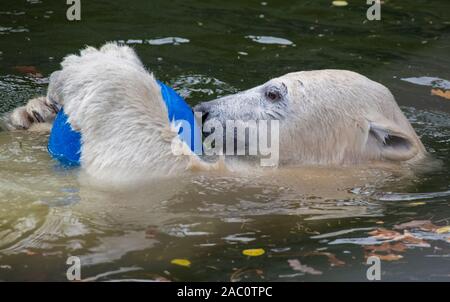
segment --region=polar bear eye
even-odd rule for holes
[[[271,91],[267,92],[266,96],[271,100],[273,101],[277,100],[280,96],[279,93],[278,93],[274,91]]]
[[[268,87],[265,93],[266,98],[273,102],[281,100],[286,93],[287,93],[287,89],[285,85],[283,83],[280,87],[272,86]]]

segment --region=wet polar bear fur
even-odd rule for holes
[[[195,155],[175,156],[172,151],[172,141],[177,139],[176,129],[168,122],[166,109],[157,83],[153,75],[147,71],[131,47],[109,43],[98,49],[87,47],[77,55],[69,55],[63,61],[61,70],[53,73],[50,79],[47,97],[32,100],[26,106],[17,108],[9,117],[10,128],[25,129],[37,123],[51,123],[54,114],[63,105],[72,127],[82,133],[82,166],[88,174],[98,179],[121,180],[137,175],[152,177],[179,175],[196,167],[203,169],[217,169],[219,165],[213,165],[203,162]],[[260,86],[196,106],[194,110],[207,114],[207,120],[216,119],[225,124],[225,120],[268,120],[275,119],[280,121],[280,163],[288,165],[341,165],[380,162],[392,162],[411,163],[422,159],[426,153],[422,144],[387,88],[357,73],[343,70],[317,70],[291,73],[271,80]]]
[[[179,175],[195,164],[202,165],[195,155],[187,156],[174,156],[172,152],[172,141],[179,139],[176,130],[168,121],[166,108],[160,92],[160,88],[152,74],[147,71],[131,48],[110,43],[99,49],[88,47],[80,52],[80,55],[68,55],[61,64],[62,70],[54,73],[51,78],[47,98],[63,107],[74,130],[81,131],[82,137],[81,164],[87,174],[99,179],[124,180],[145,177]],[[209,168],[206,163],[203,168]],[[179,145],[189,148],[183,144]]]

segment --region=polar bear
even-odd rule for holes
[[[62,69],[51,75],[47,96],[31,100],[27,105],[16,109],[7,116],[8,129],[34,129],[39,124],[50,124],[63,105],[71,126],[82,134],[81,164],[87,174],[100,179],[123,179],[139,175],[154,177],[180,175],[194,169],[210,170],[223,168],[223,164],[207,162],[189,150],[178,156],[174,155],[173,142],[177,140],[177,132],[167,118],[167,112],[157,83],[153,75],[146,70],[133,49],[110,42],[99,49],[88,47],[80,51],[80,55],[68,55],[61,63]],[[291,73],[271,80],[258,87],[197,105],[193,110],[202,112],[206,123],[214,119],[225,125],[226,120],[276,120],[280,122],[279,157],[280,165],[348,165],[377,162],[413,163],[425,158],[426,150],[387,88],[357,73],[343,70],[318,70]]]

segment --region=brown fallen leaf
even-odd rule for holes
[[[431,94],[433,95],[442,97],[446,99],[450,100],[450,90],[445,91],[440,89],[434,88],[431,90]]]
[[[292,259],[288,260],[289,265],[293,270],[298,271],[305,273],[307,273],[313,275],[321,275],[322,273],[322,272],[306,265],[302,265],[298,259]]]
[[[402,252],[406,250],[407,246],[401,242],[394,242],[396,243],[389,242],[385,242],[380,245],[370,245],[363,247],[367,250],[374,253],[381,252],[389,252],[387,253],[394,252]]]
[[[14,66],[13,69],[20,73],[30,75],[38,78],[42,78],[44,76],[38,70],[35,66]]]
[[[430,247],[430,244],[423,240],[423,239],[415,237],[415,236],[406,230],[405,229],[404,234],[400,240],[404,243],[406,244],[413,245],[423,247]]]
[[[331,266],[342,266],[346,264],[345,262],[339,259],[333,254],[329,252],[322,252],[314,251],[316,252],[312,252],[305,255],[307,256],[312,255],[322,256],[326,256]]]
[[[403,256],[402,255],[394,254],[384,254],[386,255],[380,254],[369,254],[365,257],[367,258],[373,256],[377,257],[381,260],[386,261],[396,261],[403,258]]]
[[[381,240],[399,241],[405,244],[412,245],[414,245],[422,247],[428,247],[431,245],[422,239],[415,236],[413,234],[406,230],[402,231],[405,232],[402,234],[398,232],[384,229],[377,229],[368,233],[370,235],[374,238]]]
[[[402,242],[385,242],[379,245],[374,245],[364,246],[366,259],[371,256],[377,256],[380,260],[391,261],[395,261],[403,258],[403,256],[397,253],[404,252],[407,248],[406,244]]]

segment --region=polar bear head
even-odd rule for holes
[[[341,70],[320,70],[290,73],[271,80],[264,84],[248,90],[197,105],[193,110],[202,113],[205,126],[213,121],[218,122],[226,129],[227,121],[274,120],[279,120],[279,164],[316,164],[337,165],[379,161],[410,162],[424,157],[425,149],[408,121],[399,108],[389,90],[382,85],[354,72]]]

